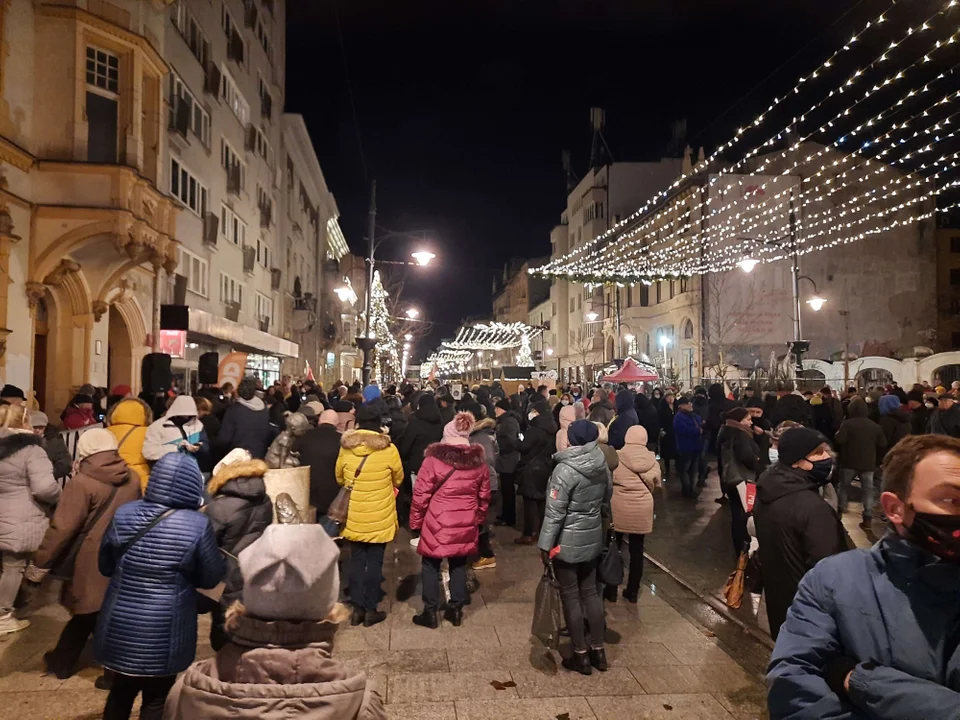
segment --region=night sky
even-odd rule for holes
[[[590,147],[589,107],[606,108],[606,137],[615,161],[656,160],[669,147],[675,121],[686,118],[688,143],[709,152],[816,64],[864,22],[890,4],[889,0],[653,0],[415,0],[291,0],[288,5],[286,111],[303,114],[328,184],[337,199],[343,229],[354,253],[363,253],[370,179],[378,182],[378,224],[395,231],[429,230],[437,267],[409,271],[403,295],[437,323],[429,341],[417,349],[419,356],[453,332],[462,317],[490,314],[492,276],[511,257],[548,254],[549,234],[566,205],[561,150],[570,149],[579,176],[587,169]],[[418,244],[397,241],[378,251],[378,256],[402,258]]]

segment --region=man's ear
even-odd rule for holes
[[[904,518],[906,510],[906,505],[904,501],[895,494],[891,492],[882,492],[880,498],[880,503],[888,520],[898,527],[904,526]]]

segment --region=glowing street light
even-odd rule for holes
[[[737,263],[738,267],[746,273],[750,273],[755,268],[759,261],[753,258],[745,258]]]
[[[423,266],[427,266],[436,256],[435,254],[428,251],[420,251],[414,252],[411,256],[417,261],[418,265]]]
[[[662,348],[663,354],[663,367],[665,371],[667,367],[667,348],[671,343],[671,339],[663,334],[660,338],[660,344]]]
[[[589,322],[593,322],[597,320],[599,317],[598,313],[594,312],[595,311],[591,311],[587,313],[586,312],[586,317]]]
[[[548,356],[552,356],[554,353],[554,352],[553,348],[547,348],[546,352]]]
[[[628,344],[632,343],[635,337],[631,334],[626,334],[624,337],[624,341]]]
[[[827,301],[826,299],[819,296],[814,296],[806,301],[813,311],[817,312],[822,308]]]
[[[335,293],[341,302],[347,303],[348,302],[352,304],[356,301],[356,295],[352,288],[347,286],[334,288]]]
[[[412,341],[413,337],[414,336],[410,333],[406,333],[408,334],[405,334],[404,339],[409,342],[410,341]]]
[[[406,310],[405,313],[408,318],[413,319],[417,318],[420,314],[418,309],[411,307]]]

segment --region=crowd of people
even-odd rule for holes
[[[43,659],[48,673],[64,679],[75,673],[90,636],[104,671],[96,686],[108,690],[104,718],[128,718],[139,694],[143,717],[279,717],[295,708],[336,708],[328,717],[386,717],[380,700],[363,678],[330,657],[338,624],[372,626],[384,621],[383,563],[387,546],[405,525],[421,558],[422,610],[412,622],[426,629],[461,625],[479,572],[497,567],[490,526],[521,527],[516,545],[535,547],[557,581],[572,651],[561,665],[583,675],[606,671],[604,603],[637,602],[643,574],[643,550],[665,478],[677,477],[681,503],[699,496],[716,461],[722,502],[729,508],[734,557],[749,551],[761,575],[771,633],[777,641],[768,679],[772,717],[943,717],[955,703],[953,627],[960,584],[960,382],[951,387],[799,392],[791,382],[728,393],[720,383],[682,395],[676,388],[577,387],[476,386],[455,398],[447,385],[335,386],[327,393],[316,383],[281,381],[269,387],[248,376],[236,386],[202,386],[193,394],[133,395],[121,386],[102,399],[81,390],[61,417],[63,429],[80,431],[73,457],[45,414],[27,409],[25,393],[8,385],[0,393],[0,636],[20,632],[30,625],[15,612],[48,575],[63,582],[60,601],[72,617]],[[277,525],[264,476],[289,460],[310,468],[309,514]],[[840,520],[858,479],[864,528],[872,531],[875,511],[892,529],[869,551],[854,551]],[[624,588],[601,582],[600,562],[612,542],[628,556]],[[199,614],[210,613],[214,658],[195,663]]]

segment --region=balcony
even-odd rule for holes
[[[270,329],[271,319],[267,316],[259,318],[259,328],[261,332],[268,333]]]
[[[219,97],[220,93],[221,79],[221,71],[219,65],[209,60],[206,67],[204,87],[204,91],[209,94]]]
[[[174,96],[171,100],[171,105],[173,109],[170,129],[176,132],[186,139],[190,128],[191,114],[191,107],[179,96]]]
[[[219,216],[213,212],[209,211],[204,215],[203,222],[203,243],[212,248],[216,248],[218,243],[219,233]]]
[[[241,306],[239,302],[232,302],[225,305],[225,318],[230,321],[238,323]]]
[[[233,164],[227,171],[227,191],[238,196],[241,194],[242,188],[242,176],[240,164]]]
[[[252,246],[243,246],[243,269],[245,274],[252,276],[254,273],[256,265],[256,248]]]
[[[280,268],[271,268],[270,272],[271,274],[271,291],[278,291],[281,289],[282,279],[282,272]]]

